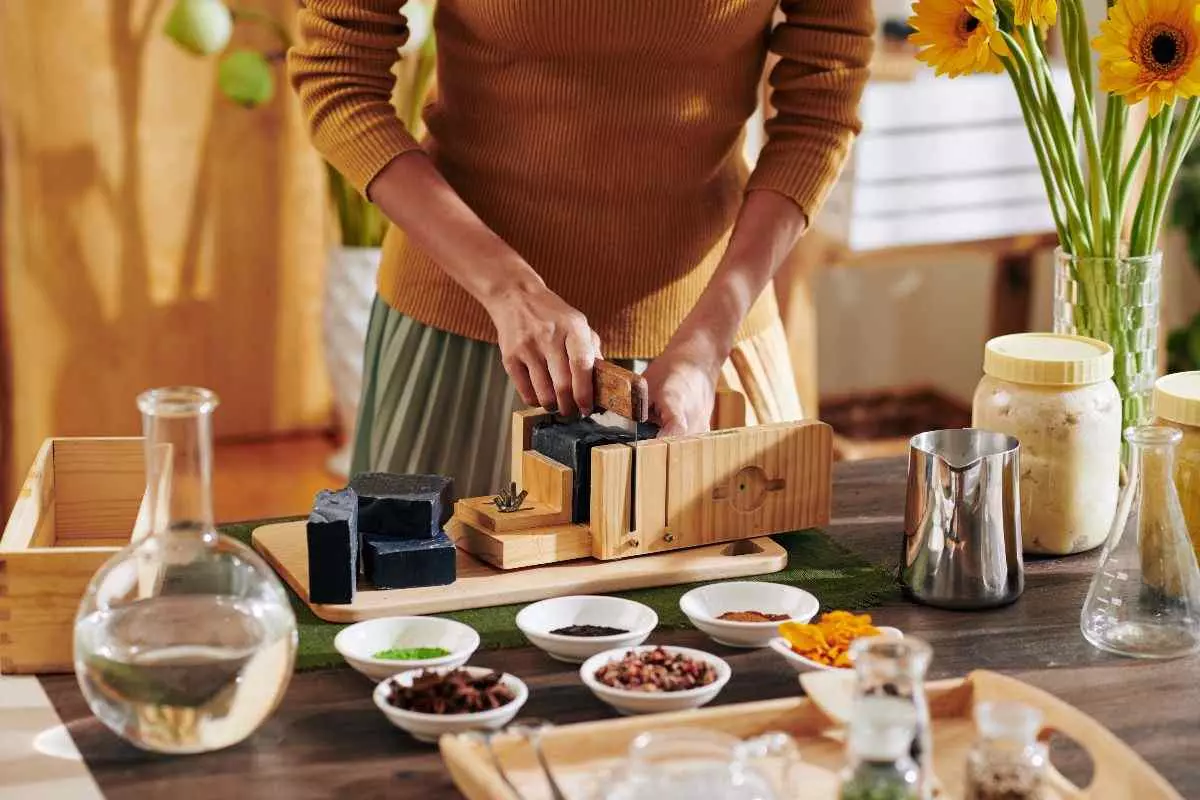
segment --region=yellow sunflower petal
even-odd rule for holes
[[[1153,117],[1180,98],[1195,96],[1200,85],[1193,73],[1200,61],[1200,13],[1194,0],[1117,0],[1092,44],[1098,55],[1101,90],[1123,97],[1130,105],[1147,99],[1149,112]]]

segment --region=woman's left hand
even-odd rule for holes
[[[703,348],[691,346],[687,343],[673,343],[644,371],[650,394],[650,420],[660,426],[660,436],[672,436],[699,433],[709,431],[721,363],[703,354]]]

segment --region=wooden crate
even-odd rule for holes
[[[57,438],[44,441],[27,476],[0,540],[0,674],[71,672],[74,619],[85,588],[95,571],[145,526],[141,521],[145,486],[143,438]]]

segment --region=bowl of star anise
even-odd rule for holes
[[[459,733],[469,730],[497,730],[510,723],[528,699],[528,689],[522,681],[514,676],[484,668],[467,666],[455,668],[419,669],[402,672],[378,684],[373,695],[374,702],[391,722],[421,742],[435,742],[444,733]]]

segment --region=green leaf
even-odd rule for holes
[[[185,50],[196,55],[209,55],[224,49],[229,43],[233,28],[233,18],[230,9],[220,0],[177,0],[168,16],[163,33]]]
[[[238,50],[228,54],[221,59],[218,71],[218,84],[221,91],[232,101],[248,108],[253,108],[270,101],[274,94],[274,79],[270,64],[261,53],[251,50]]]

